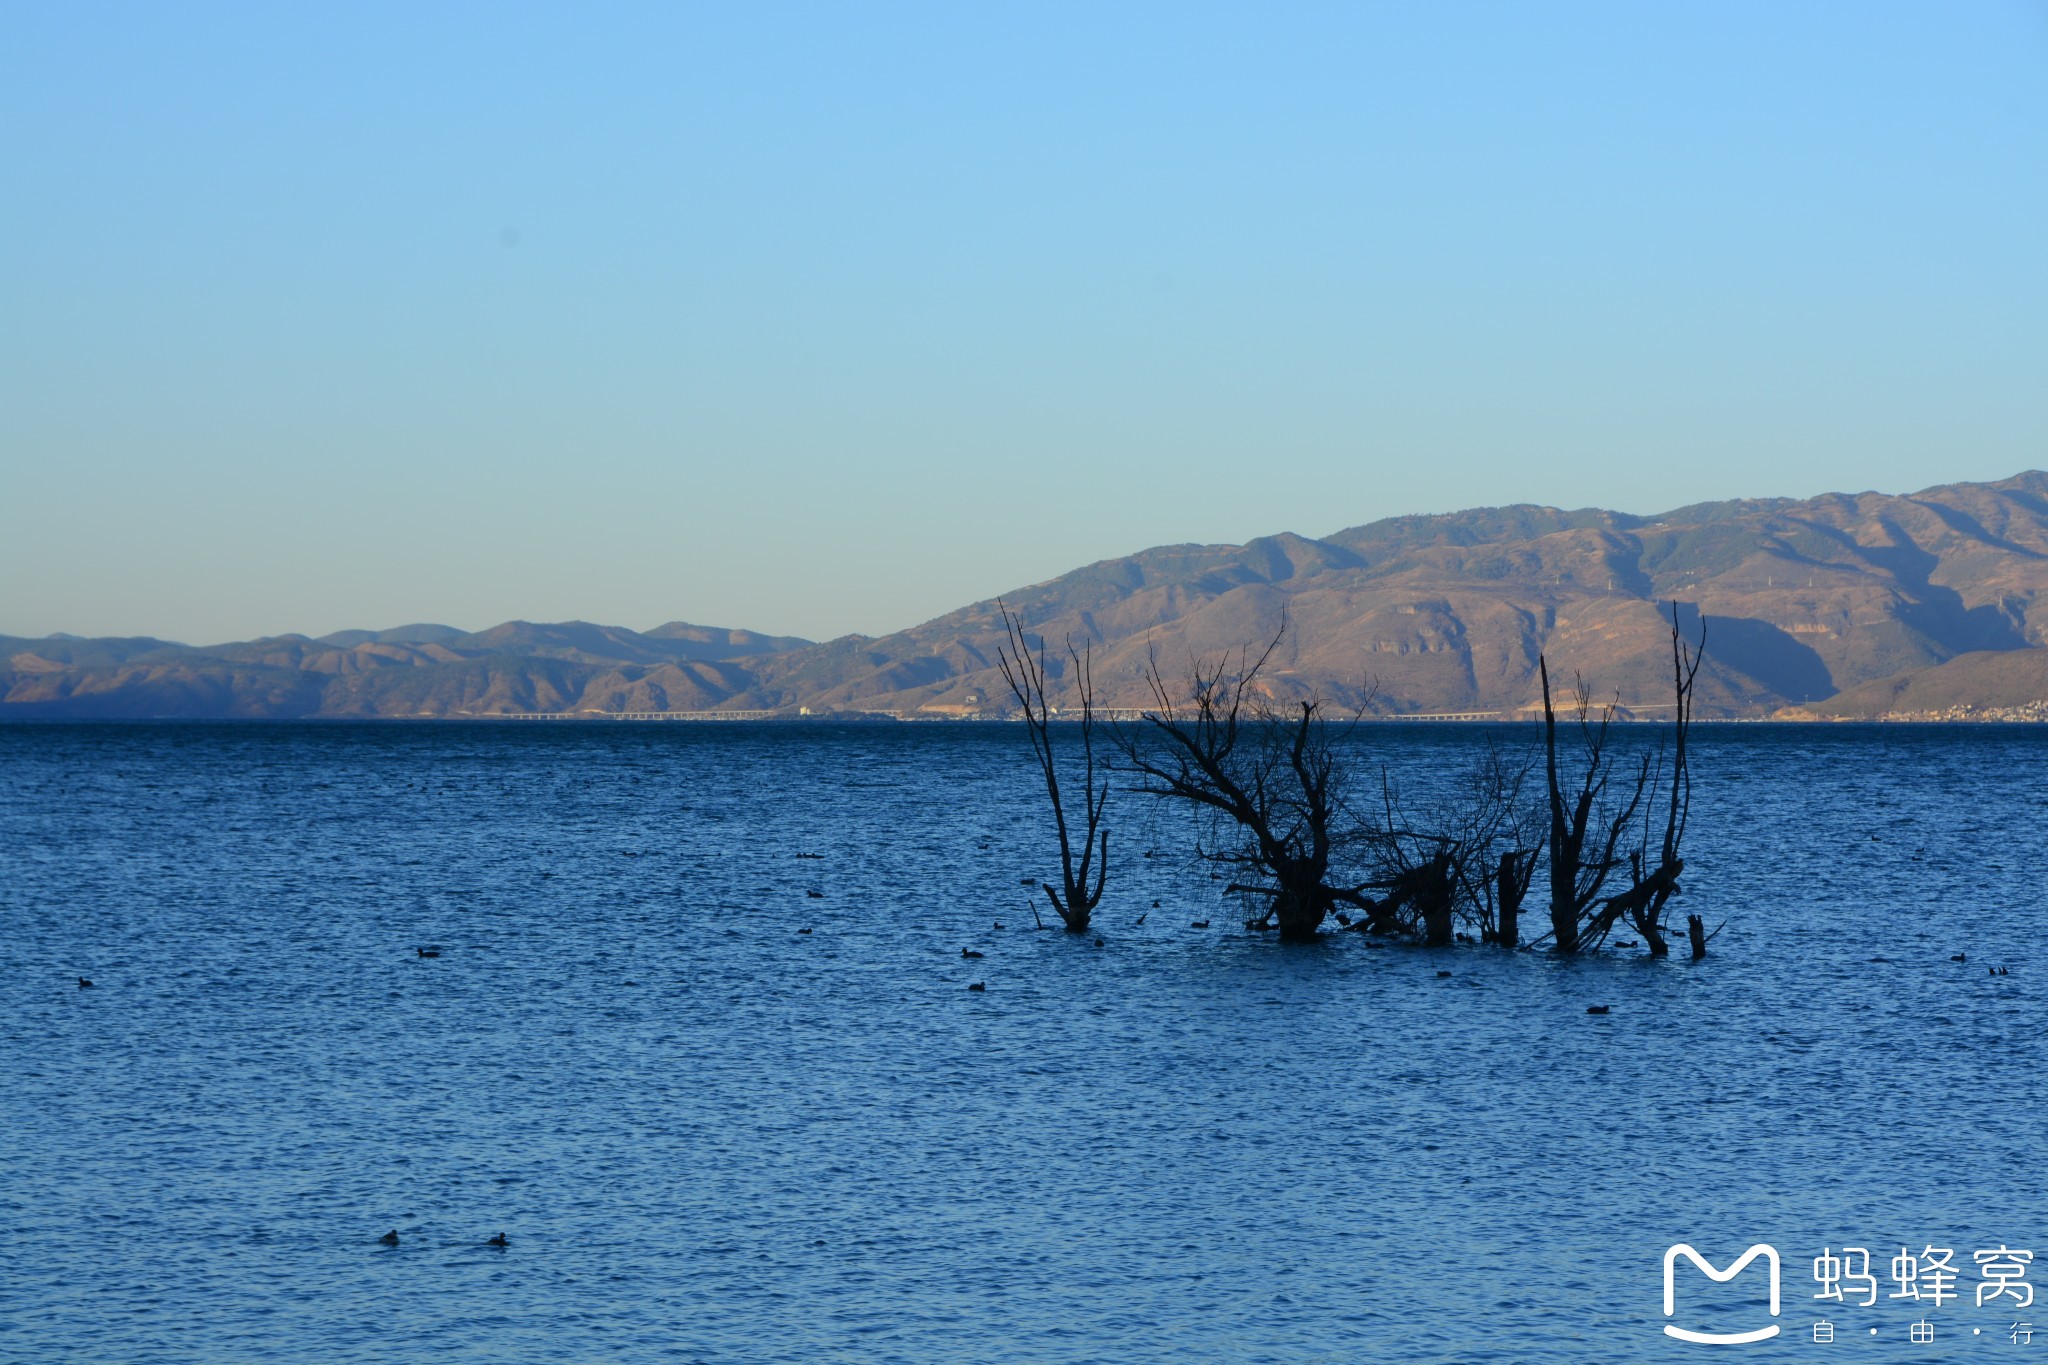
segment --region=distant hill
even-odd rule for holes
[[[1703,716],[1874,715],[2048,703],[2048,619],[2033,612],[2048,585],[2048,475],[2032,471],[1997,483],[1946,485],[1904,497],[1871,493],[1700,504],[1655,516],[1522,506],[1380,520],[1316,540],[1284,533],[1234,545],[1170,545],[1087,566],[1004,597],[1032,634],[1089,646],[1103,704],[1143,706],[1147,660],[1178,676],[1189,658],[1266,640],[1289,623],[1267,679],[1275,697],[1315,691],[1386,714],[1520,714],[1537,698],[1536,657],[1651,716],[1665,700],[1670,659],[1663,604],[1677,600],[1689,629],[1708,622],[1708,661],[1699,692]],[[644,633],[584,623],[509,623],[470,635],[431,625],[191,648],[155,640],[0,639],[0,715],[212,715],[445,716],[543,711],[832,710],[952,715],[1000,711],[1008,695],[994,664],[1002,627],[990,600],[888,636],[816,642],[674,623]]]
[[[2041,712],[2026,719],[2048,719],[2048,649],[2022,649],[2005,651],[1968,653],[1929,668],[1913,669],[1846,690],[1808,708],[1816,715],[1849,719],[1872,719],[1890,716],[1932,719],[1961,718],[1961,713]]]
[[[459,639],[467,633],[457,628],[432,624],[416,624],[379,631],[359,630],[346,630],[319,637],[318,642],[344,648],[350,648],[366,643],[415,644],[444,643]]]
[[[697,710],[716,706],[753,682],[730,661],[804,648],[810,641],[673,621],[646,633],[579,622],[541,625],[510,621],[481,633],[431,625],[338,632],[316,640],[296,634],[208,647],[185,647],[156,640],[0,639],[0,717],[136,718],[448,716],[582,710]]]

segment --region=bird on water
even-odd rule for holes
[[[398,1245],[400,1241],[398,1232],[394,1228],[378,1239],[379,1243],[385,1246],[394,1247]]]
[[[504,1248],[509,1246],[509,1241],[504,1233],[499,1232],[487,1242],[487,1245],[500,1248]]]

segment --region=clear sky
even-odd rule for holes
[[[154,634],[196,642],[431,620],[476,630],[512,617],[647,626],[674,618],[817,637],[898,629],[974,599],[1154,544],[1329,532],[1386,515],[1520,501],[1650,512],[1706,498],[1918,487],[2048,465],[2048,2],[1175,4],[15,4],[0,46],[0,633]]]

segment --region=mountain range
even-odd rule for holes
[[[1319,539],[1281,533],[1234,545],[1171,545],[1096,563],[1002,598],[1046,652],[1057,686],[1065,684],[1067,641],[1088,650],[1100,705],[1147,706],[1146,668],[1183,680],[1193,660],[1278,640],[1263,681],[1274,700],[1315,693],[1386,716],[1523,716],[1538,699],[1537,661],[1646,717],[1670,700],[1670,603],[1689,633],[1707,630],[1698,712],[1724,718],[2048,716],[2048,581],[2048,474],[2031,471],[1999,482],[1947,484],[1910,495],[1867,493],[1703,503],[1652,516],[1525,505],[1375,521]],[[388,717],[709,712],[868,713],[920,718],[1002,713],[1009,698],[996,661],[1004,633],[996,601],[982,601],[895,634],[818,642],[674,622],[643,633],[606,625],[511,622],[474,634],[435,624],[193,647],[152,639],[0,638],[0,717]]]

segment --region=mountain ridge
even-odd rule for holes
[[[1060,646],[1068,638],[1090,650],[1100,704],[1133,708],[1150,702],[1144,671],[1156,659],[1171,681],[1189,659],[1272,639],[1288,623],[1264,681],[1275,701],[1315,693],[1383,715],[1523,714],[1536,697],[1536,657],[1649,715],[1669,688],[1669,602],[1694,634],[1704,615],[1708,640],[1699,698],[1702,716],[1816,718],[2022,707],[2048,695],[2048,502],[2048,474],[2029,470],[1999,482],[1943,484],[1910,494],[1850,493],[1698,503],[1654,516],[1529,504],[1381,518],[1316,538],[1283,532],[1232,545],[1168,544],[1097,562],[1002,596],[1030,634],[1045,638],[1056,686],[1068,670]],[[0,638],[0,716],[426,716],[734,711],[887,712],[940,717],[1000,712],[1008,696],[995,661],[1004,630],[993,598],[888,635],[815,642],[673,621],[645,633],[584,622],[507,622],[478,633],[425,625],[188,647],[142,637],[118,640]]]

